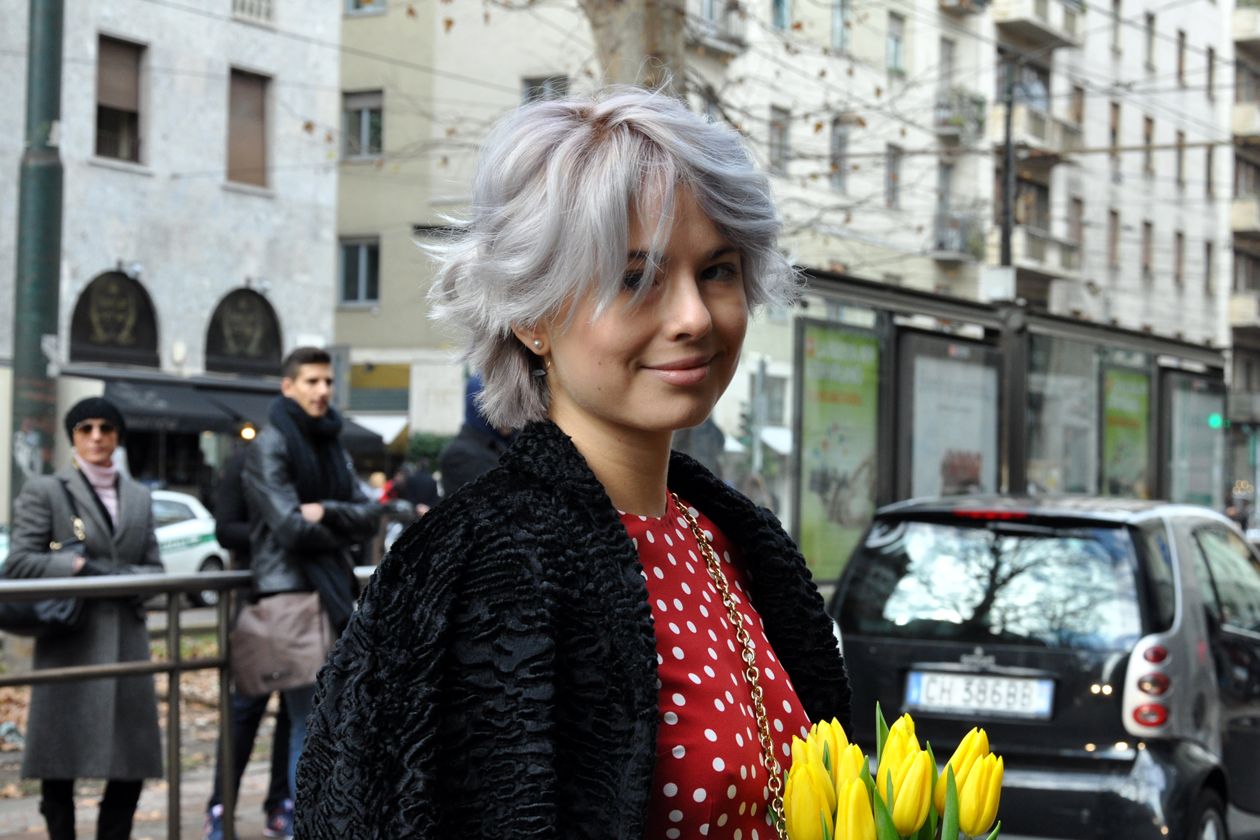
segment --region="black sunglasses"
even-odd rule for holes
[[[91,434],[94,429],[98,429],[104,435],[115,433],[118,429],[114,424],[107,422],[94,423],[85,421],[74,426],[73,431],[76,433]]]

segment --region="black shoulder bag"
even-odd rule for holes
[[[18,601],[0,602],[0,631],[38,638],[57,638],[70,635],[80,630],[84,622],[83,600],[78,598],[54,598],[37,601]],[[64,493],[70,509],[74,539],[66,542],[50,541],[49,548],[54,551],[62,551],[82,545],[86,539],[86,533],[75,502],[66,482],[59,478],[58,482]]]

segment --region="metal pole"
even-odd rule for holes
[[[13,315],[13,362],[11,496],[15,501],[27,478],[51,472],[56,418],[55,343],[58,330],[59,283],[63,171],[59,154],[63,0],[30,0],[25,144],[20,169],[16,270]],[[45,362],[44,348],[51,350],[51,358]]]
[[[180,789],[181,783],[180,748],[181,743],[179,699],[180,665],[180,616],[181,596],[177,593],[169,593],[167,606],[168,612],[168,658],[173,666],[168,679],[168,838],[181,838]]]
[[[754,380],[753,413],[752,472],[760,474],[763,466],[762,432],[766,425],[768,412],[766,387],[767,363],[763,356],[758,362]]]
[[[234,840],[235,834],[236,781],[234,747],[232,736],[233,732],[230,662],[230,636],[233,593],[227,590],[220,594],[218,606],[218,636],[219,654],[226,663],[219,669],[220,757],[220,786],[223,809],[222,829],[223,840]]]
[[[1002,191],[1001,244],[1000,260],[1002,266],[1012,266],[1012,238],[1014,222],[1014,207],[1016,182],[1015,171],[1016,156],[1013,140],[1013,110],[1015,102],[1015,77],[1019,66],[1013,54],[1006,61],[1005,109],[1004,130],[1004,187]]]

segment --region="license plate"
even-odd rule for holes
[[[905,701],[908,709],[981,715],[986,714],[1046,719],[1051,715],[1054,685],[1053,680],[926,671],[910,671],[908,677]]]

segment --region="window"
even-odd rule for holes
[[[905,21],[903,17],[894,13],[890,13],[888,19],[886,55],[886,66],[889,73],[905,74],[904,49],[904,35]]]
[[[340,299],[342,304],[376,304],[379,300],[379,240],[343,241],[341,245],[341,292]]]
[[[1184,232],[1177,231],[1174,237],[1173,268],[1173,278],[1175,283],[1180,284],[1184,282]]]
[[[1185,133],[1179,130],[1176,134],[1175,165],[1175,180],[1178,185],[1184,185],[1185,181]]]
[[[1216,60],[1214,48],[1209,46],[1206,50],[1206,91],[1208,99],[1214,99],[1215,95],[1215,66]]]
[[[382,92],[371,92],[348,94],[344,95],[344,155],[348,158],[381,155],[383,127],[382,120]]]
[[[152,508],[156,527],[161,527],[191,520],[196,518],[191,508],[187,505],[174,501],[159,499],[152,499]]]
[[[1232,532],[1218,526],[1209,526],[1195,530],[1195,538],[1198,549],[1204,556],[1220,607],[1221,620],[1226,624],[1249,631],[1260,631],[1260,573],[1255,559],[1244,542]]]
[[[1079,246],[1083,244],[1083,234],[1084,220],[1083,199],[1077,198],[1071,198],[1069,205],[1069,210],[1068,229],[1070,241]]]
[[[1250,158],[1235,154],[1235,169],[1234,198],[1252,197],[1260,193],[1260,166]]]
[[[778,175],[786,175],[789,152],[789,125],[790,115],[787,110],[772,106],[770,118],[769,137],[769,162],[771,173]]]
[[[1235,250],[1233,262],[1234,268],[1233,291],[1241,293],[1246,292],[1254,292],[1260,290],[1260,257],[1244,252]]]
[[[788,377],[765,375],[763,382],[766,410],[765,424],[771,426],[784,426],[786,415],[787,389]],[[756,395],[756,374],[751,374],[749,394]]]
[[[1177,81],[1182,85],[1186,84],[1185,72],[1186,70],[1186,34],[1184,30],[1178,30],[1177,37],[1177,50],[1176,71]]]
[[[1235,65],[1236,76],[1235,83],[1235,101],[1242,103],[1260,101],[1260,70],[1239,59]]]
[[[563,99],[568,94],[569,82],[568,78],[565,74],[545,77],[525,78],[522,82],[522,103],[528,103],[538,101]]]
[[[1122,44],[1122,9],[1121,0],[1112,0],[1111,41],[1112,50],[1120,51]]]
[[[830,165],[830,187],[837,192],[844,193],[847,189],[847,175],[848,165],[847,156],[849,136],[849,120],[842,116],[833,118],[831,130]]]
[[[851,5],[851,0],[832,0],[832,50],[842,53],[848,53],[850,49]]]
[[[954,87],[955,43],[952,39],[941,37],[940,42],[940,50],[938,80],[938,89],[948,91]]]
[[[900,188],[902,151],[898,146],[888,145],[886,155],[886,167],[885,192],[886,206],[893,209],[900,209]]]
[[[1108,216],[1107,239],[1107,256],[1109,265],[1116,268],[1119,264],[1119,253],[1120,223],[1119,213],[1114,210],[1110,210]]]
[[[1120,129],[1121,123],[1120,104],[1113,101],[1110,105],[1109,144],[1111,151],[1112,158],[1118,157],[1118,148],[1120,144]]]
[[[1070,105],[1070,116],[1073,123],[1078,126],[1082,125],[1084,120],[1085,104],[1085,92],[1083,88],[1078,86],[1073,86],[1071,94]]]
[[[96,152],[98,156],[136,162],[140,162],[140,68],[142,47],[101,35],[98,45],[96,136]]]
[[[1215,269],[1214,250],[1214,244],[1211,240],[1204,243],[1204,292],[1211,295],[1215,290],[1214,273]]]
[[[1214,146],[1210,145],[1205,147],[1205,195],[1210,196],[1215,195],[1214,178]]]
[[[1147,173],[1153,173],[1155,169],[1154,164],[1154,156],[1152,146],[1154,142],[1154,123],[1153,119],[1149,117],[1144,117],[1143,141],[1144,145],[1143,154],[1143,170]]]
[[[1144,277],[1149,277],[1152,273],[1153,228],[1153,224],[1148,221],[1144,221],[1142,227],[1141,254],[1141,269]]]
[[[783,31],[788,29],[790,25],[790,0],[772,0],[772,25],[775,29]]]
[[[1148,69],[1155,69],[1156,25],[1156,20],[1155,15],[1148,12],[1145,16],[1145,27],[1144,31],[1145,39],[1145,64]]]
[[[233,69],[230,75],[229,127],[227,177],[229,181],[260,186],[266,186],[266,98],[268,79],[255,74]]]
[[[1048,234],[1051,225],[1050,214],[1050,191],[1049,186],[1017,176],[1016,187],[1016,200],[1014,210],[1016,224],[1027,226]]]
[[[346,0],[346,9],[347,13],[352,13],[385,10],[385,0]]]

